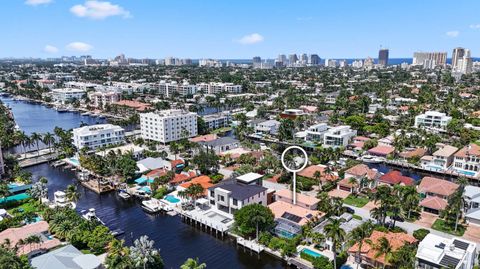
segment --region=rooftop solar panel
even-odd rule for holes
[[[440,262],[440,265],[447,266],[445,267],[452,268],[456,268],[457,264],[461,261],[459,259],[446,255],[445,255]]]
[[[296,215],[286,212],[282,215],[282,218],[292,221],[296,223],[300,222],[300,221],[302,218]]]
[[[469,245],[470,244],[456,239],[453,242],[453,243],[455,246],[456,247],[460,249],[465,250],[468,248]]]

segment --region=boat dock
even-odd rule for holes
[[[56,153],[52,153],[48,154],[45,154],[43,155],[26,158],[19,160],[19,166],[22,168],[24,168],[32,166],[49,162],[54,161],[58,159],[58,154]]]
[[[205,215],[198,211],[194,210],[190,211],[186,211],[179,209],[175,209],[181,217],[182,221],[195,227],[200,229],[205,232],[207,232],[218,237],[224,238],[228,233],[230,227],[227,225],[209,218]]]

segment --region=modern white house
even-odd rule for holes
[[[209,149],[210,150],[212,150],[217,154],[234,149],[239,148],[241,145],[240,141],[231,137],[221,137],[211,141],[202,142],[199,142],[202,146]]]
[[[448,124],[452,119],[452,117],[448,116],[444,113],[439,112],[435,111],[428,111],[423,114],[417,115],[415,118],[415,125],[413,125],[417,128],[423,128],[435,130],[440,131],[445,131]]]
[[[231,118],[231,117],[230,113],[218,113],[216,114],[212,114],[204,116],[202,116],[202,118],[207,126],[208,129],[212,130],[230,126]]]
[[[166,143],[182,139],[184,135],[184,130],[188,133],[187,136],[189,138],[197,135],[197,119],[198,115],[196,113],[175,109],[168,110],[161,110],[163,111],[144,113],[140,114],[140,124],[142,137],[145,139]]]
[[[338,147],[347,146],[350,140],[357,135],[357,131],[356,130],[352,130],[349,125],[344,125],[342,126],[332,127],[325,132],[323,142],[325,147]]]
[[[326,123],[321,123],[308,127],[308,129],[306,131],[306,135],[305,139],[308,141],[317,141],[321,142],[324,140],[324,136],[326,132],[327,132],[329,127],[328,126]]]
[[[449,238],[449,239],[430,233],[420,242],[418,248],[416,256],[416,263],[415,268],[422,269],[446,268],[463,269],[472,269],[474,266],[477,259],[477,255],[476,244],[460,238]]]
[[[479,226],[480,226],[480,187],[468,185],[469,186],[466,186],[464,191],[463,196],[465,203],[465,218],[469,224],[473,224]]]
[[[52,89],[51,92],[51,96],[54,101],[60,103],[64,104],[64,103],[73,101],[74,100],[78,100],[85,96],[86,92],[86,91],[81,89],[67,88],[61,88],[57,89]]]
[[[94,150],[101,147],[115,145],[119,144],[124,143],[125,139],[125,132],[123,128],[119,126],[110,124],[101,124],[97,125],[86,126],[82,127],[73,129],[73,143],[76,148],[79,149],[86,147],[91,150]]]
[[[251,204],[260,204],[266,206],[267,204],[267,193],[268,189],[258,185],[250,185],[241,183],[234,180],[225,181],[208,189],[208,199],[211,206],[228,214],[232,217],[235,212],[245,206]]]
[[[278,133],[278,130],[280,126],[280,122],[276,120],[268,120],[260,122],[259,122],[255,124],[255,132],[260,133],[262,133],[274,135]]]

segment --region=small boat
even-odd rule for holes
[[[85,112],[80,115],[84,116],[89,116],[92,114],[89,112]]]
[[[81,211],[82,215],[82,217],[90,221],[96,221],[102,224],[102,225],[106,225],[105,224],[101,219],[96,216],[96,212],[94,208],[90,208],[88,211],[84,210]]]
[[[73,209],[77,208],[76,207],[76,203],[69,201],[66,196],[65,192],[61,191],[56,191],[54,194],[54,200],[52,204],[51,202],[49,206],[50,208],[63,207],[69,207]]]
[[[154,198],[151,199],[142,201],[142,207],[146,212],[151,213],[156,213],[160,212],[163,208],[162,202],[161,204],[160,201]]]
[[[119,229],[116,229],[112,231],[111,230],[111,234],[115,237],[122,235],[125,233],[123,230]]]
[[[149,193],[148,195],[144,190],[137,190],[134,195],[136,197],[140,199],[146,199],[150,197]]]
[[[365,155],[360,158],[360,159],[362,162],[369,163],[381,163],[385,162],[385,158],[381,157],[374,156],[370,155]]]
[[[124,190],[120,190],[118,193],[118,196],[125,200],[127,200],[131,198],[131,195],[125,191]]]

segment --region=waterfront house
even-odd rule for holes
[[[145,149],[139,146],[137,146],[133,144],[126,144],[128,145],[124,145],[112,148],[109,148],[105,150],[94,153],[100,156],[105,157],[111,152],[114,152],[116,155],[119,151],[122,155],[127,154],[132,154],[133,158],[136,160],[140,160],[143,156]]]
[[[326,123],[320,123],[310,126],[306,131],[306,135],[305,139],[306,141],[317,142],[323,142],[324,138],[324,134],[327,132],[329,127],[328,126]]]
[[[465,218],[466,220],[469,224],[480,225],[480,187],[467,185],[469,186],[466,186],[464,191],[463,196],[465,203]]]
[[[473,177],[477,176],[480,169],[480,146],[471,142],[470,144],[464,147],[454,154],[454,159],[453,168],[457,173]]]
[[[344,179],[343,179],[337,183],[337,189],[340,190],[347,191],[351,193],[355,190],[353,189],[362,182],[363,186],[360,187],[360,191],[363,188],[371,188],[375,187],[378,179],[381,175],[376,169],[370,169],[367,165],[363,164],[358,164],[346,170],[344,175]],[[354,178],[358,184],[352,184],[350,178]]]
[[[203,176],[196,177],[184,183],[180,184],[177,188],[177,190],[184,190],[194,184],[198,184],[201,185],[204,190],[204,196],[207,196],[208,192],[208,188],[209,188],[215,185],[211,183],[211,178],[207,176],[203,175]]]
[[[324,135],[324,139],[323,143],[325,147],[343,147],[347,146],[349,142],[352,138],[356,136],[357,132],[356,130],[351,130],[350,126],[344,125],[346,126],[339,126],[330,128]]]
[[[344,213],[340,216],[334,216],[331,218],[343,220],[341,224],[340,223],[340,228],[344,230],[347,235],[356,228],[360,226],[364,222],[363,220],[355,219],[352,214]],[[326,219],[313,228],[313,231],[321,234],[325,234],[324,227],[331,222],[330,219]],[[333,241],[329,238],[325,238],[325,241],[321,244],[326,250],[332,251]],[[341,248],[336,250],[343,250],[348,244],[347,240],[343,242],[339,242]]]
[[[15,228],[9,228],[5,230],[0,233],[0,241],[2,244],[6,240],[10,241],[11,246],[18,246],[17,254],[20,255],[34,256],[45,252],[62,244],[58,239],[55,238],[48,232],[49,228],[49,224],[45,221],[40,221],[35,223],[25,225],[21,227]],[[17,244],[22,240],[24,240],[30,236],[38,236],[41,240],[41,242],[37,244]]]
[[[128,100],[123,100],[116,102],[112,103],[112,105],[115,105],[121,107],[125,107],[125,108],[134,110],[138,112],[143,112],[148,110],[151,109],[151,105],[146,103],[138,102],[140,101]]]
[[[390,155],[394,153],[395,149],[394,147],[386,145],[379,145],[377,146],[372,148],[368,150],[368,153],[371,155],[387,158]]]
[[[137,166],[139,173],[142,173],[147,171],[159,169],[163,169],[168,170],[166,171],[172,170],[171,162],[165,160],[160,157],[155,158],[151,157],[149,157],[142,160],[138,161],[137,162]]]
[[[50,93],[52,100],[58,103],[64,104],[75,100],[79,100],[83,98],[86,94],[85,90],[69,88],[61,88],[57,89],[52,89]]]
[[[433,171],[446,171],[452,164],[454,159],[454,155],[458,148],[448,145],[440,144],[438,145],[439,149],[434,152],[432,156],[426,155],[421,158],[421,162],[422,168]]]
[[[254,131],[257,133],[261,133],[273,135],[276,135],[280,126],[280,122],[275,120],[268,120],[266,121],[262,121],[255,124]]]
[[[401,172],[397,170],[392,170],[379,177],[379,184],[384,184],[392,186],[397,185],[408,186],[412,186],[416,183],[415,182],[412,178],[407,176],[403,176]]]
[[[421,195],[422,199],[420,205],[423,209],[423,211],[435,214],[440,214],[440,212],[446,208],[448,204],[448,198],[458,189],[459,185],[455,183],[448,181],[432,177],[424,177],[417,188],[417,192]]]
[[[208,199],[211,206],[228,214],[231,218],[235,212],[243,207],[243,206],[251,204],[261,204],[265,206],[267,205],[267,188],[260,186],[243,184],[234,180],[227,180],[213,186],[208,189]]]
[[[320,180],[323,184],[330,181],[334,181],[339,178],[338,177],[338,176],[334,171],[328,172],[327,166],[319,164],[317,165],[312,165],[307,167],[301,171],[297,173],[297,175],[303,177],[315,180]],[[320,176],[318,179],[314,176],[318,173],[315,172],[320,172]]]
[[[410,149],[402,151],[399,155],[402,159],[407,160],[414,158],[419,158],[423,157],[426,153],[426,149],[422,148],[413,148],[415,149]]]
[[[229,137],[221,137],[214,140],[206,142],[199,142],[199,144],[206,148],[212,150],[217,154],[223,153],[223,152],[238,148],[240,147],[240,141],[236,139]]]
[[[71,245],[66,245],[66,246],[59,248],[45,254],[35,257],[31,260],[31,264],[34,268],[39,269],[55,269],[59,268],[68,269],[98,269],[103,268],[101,261],[98,257],[92,254],[84,254],[78,249]]]
[[[359,243],[355,243],[353,246],[348,249],[348,255],[355,257],[355,262],[360,263],[362,267],[371,268],[377,268],[381,267],[386,268],[396,268],[387,261],[385,261],[385,254],[379,254],[374,246],[378,243],[381,238],[385,238],[389,243],[391,247],[392,252],[394,252],[406,244],[413,244],[418,241],[411,235],[405,233],[383,232],[377,231],[373,231],[370,237],[363,240],[362,246],[360,250],[360,257],[358,256],[359,248]]]
[[[123,128],[119,126],[110,124],[99,124],[95,125],[85,126],[73,129],[72,136],[73,141],[73,145],[79,150],[83,148],[87,148],[89,150],[93,150],[104,147],[109,146],[120,144],[125,142],[125,132]]]
[[[477,258],[477,251],[475,243],[465,240],[462,238],[445,238],[435,234],[430,233],[420,242],[417,250],[416,257],[415,268],[421,269],[440,268],[469,269],[474,268]]]
[[[415,125],[413,125],[417,128],[424,128],[428,130],[439,131],[446,131],[446,128],[448,124],[452,119],[452,117],[448,116],[444,113],[439,112],[435,111],[428,111],[423,114],[417,115],[415,118]]]
[[[365,142],[370,140],[370,138],[362,136],[357,136],[352,139],[352,144],[351,142],[348,146],[348,148],[352,149],[357,152],[363,150],[363,145],[364,147]]]

